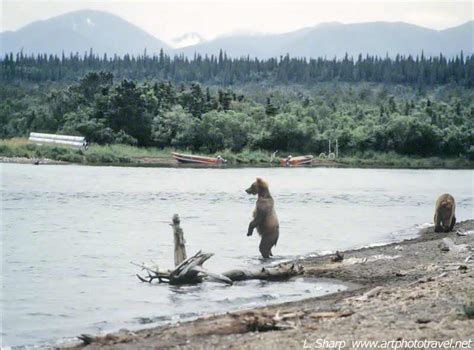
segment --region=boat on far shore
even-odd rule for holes
[[[312,163],[313,157],[314,159],[313,155],[306,155],[294,157],[290,155],[288,157],[280,159],[280,165],[285,166],[296,166],[311,165]]]
[[[226,164],[228,160],[226,160],[220,156],[214,157],[203,156],[197,155],[185,154],[174,152],[172,152],[172,156],[174,159],[180,163],[191,164],[215,165],[219,165]]]

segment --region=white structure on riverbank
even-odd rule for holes
[[[40,144],[46,143],[47,144],[57,144],[75,147],[82,148],[87,148],[87,142],[85,138],[86,137],[78,136],[61,135],[53,134],[39,133],[31,132],[29,138],[29,142],[34,142]]]

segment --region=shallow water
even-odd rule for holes
[[[289,283],[270,283],[251,281],[229,287],[213,283],[183,287],[157,286],[140,283],[134,276],[140,269],[128,263],[154,261],[162,268],[172,267],[173,257],[172,234],[169,222],[174,213],[180,213],[189,255],[199,250],[217,253],[205,264],[208,269],[218,272],[238,267],[246,268],[262,264],[258,251],[258,236],[245,237],[255,200],[242,191],[259,175],[269,181],[280,222],[280,239],[274,250],[275,262],[306,255],[396,241],[416,236],[420,227],[432,222],[435,198],[441,193],[450,192],[457,199],[457,221],[473,218],[474,204],[474,172],[467,170],[397,170],[375,169],[292,168],[202,169],[101,167],[1,164],[1,185],[2,311],[2,346],[38,344],[71,338],[78,334],[148,326],[197,316],[204,313],[213,313],[326,294],[346,287],[329,281],[299,278]]]

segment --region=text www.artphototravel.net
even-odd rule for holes
[[[402,349],[472,349],[473,345],[473,339],[460,340],[458,339],[436,340],[420,339],[403,339],[381,340],[332,340],[323,338],[311,339],[305,338],[303,344],[303,349],[374,349],[391,349],[395,350]]]

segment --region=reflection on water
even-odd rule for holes
[[[2,269],[2,336],[4,345],[30,344],[105,330],[150,326],[183,318],[195,317],[205,312],[214,313],[325,294],[344,287],[327,281],[310,281],[300,278],[288,283],[249,281],[229,287],[213,283],[182,287],[158,286],[139,283],[134,276],[138,269],[128,262],[155,262],[162,268],[171,268],[173,260],[172,234],[169,223],[173,213],[180,213],[189,255],[201,250],[217,254],[206,263],[208,269],[218,272],[239,267],[249,268],[263,264],[258,252],[258,236],[246,237],[247,226],[256,199],[243,192],[258,175],[266,178],[275,199],[281,233],[273,261],[281,261],[311,254],[389,242],[413,237],[422,225],[431,224],[436,196],[445,192],[451,192],[457,200],[457,216],[459,221],[472,218],[473,203],[473,171],[340,169],[312,168],[296,169],[278,168],[218,169],[132,168],[64,166],[42,166],[1,164],[2,213],[1,226]]]

